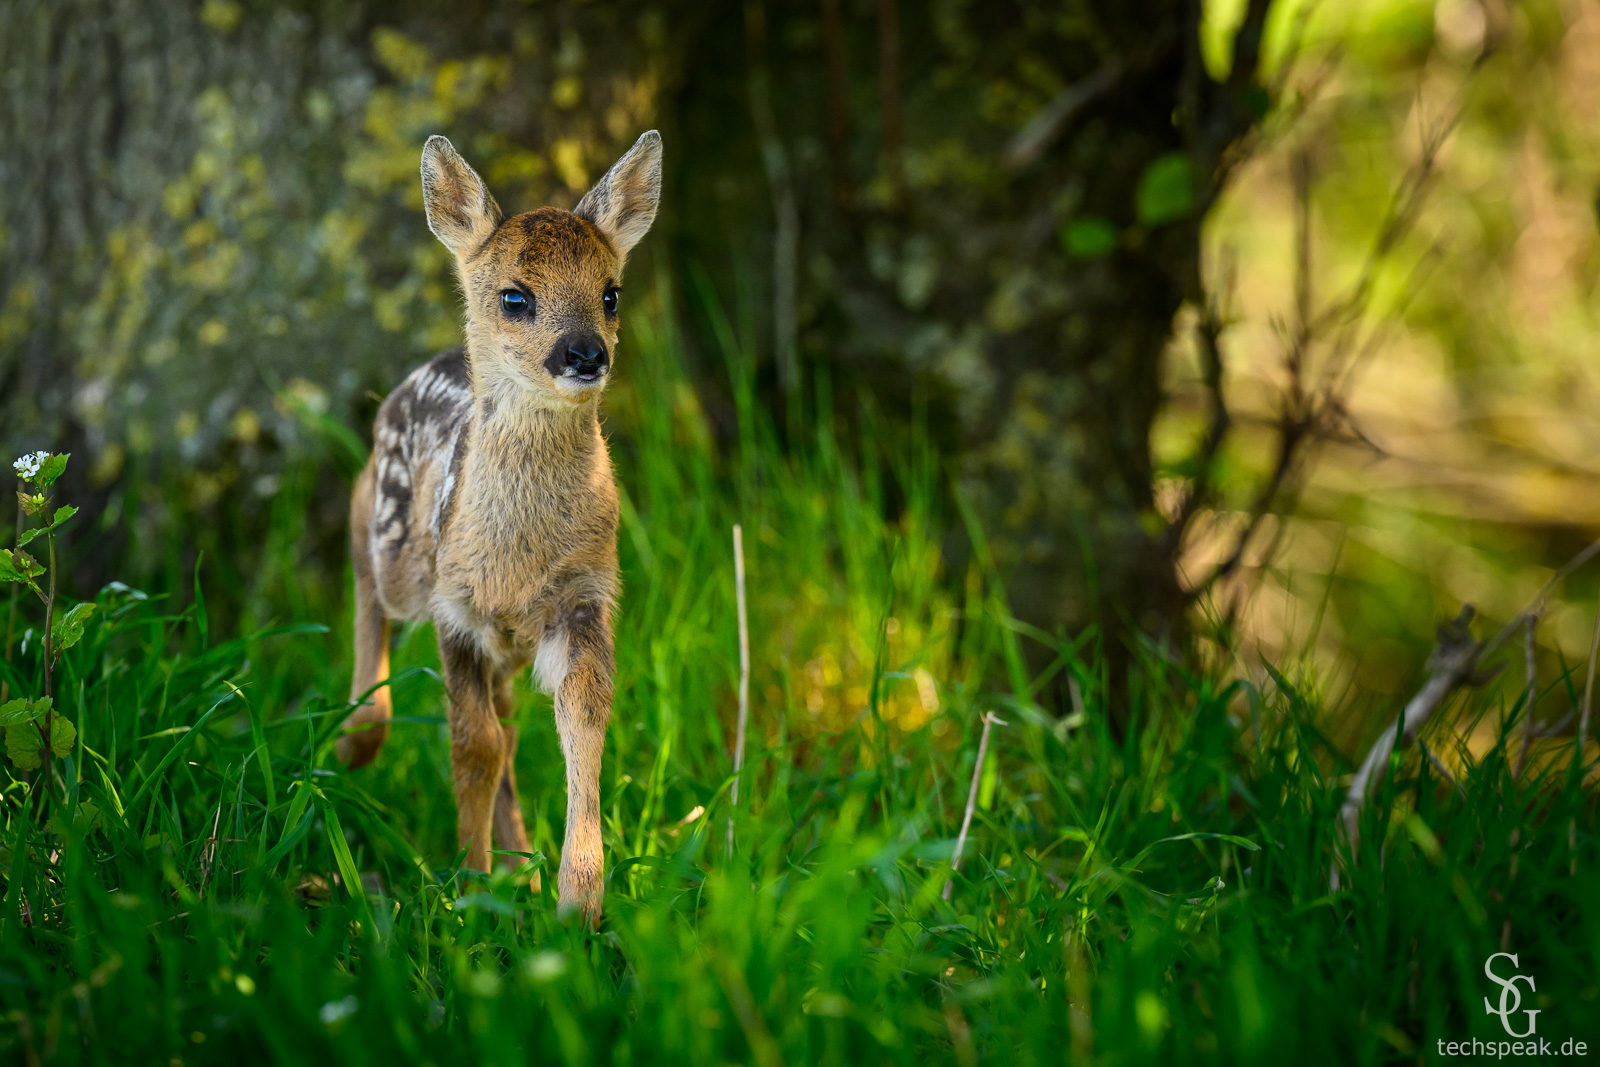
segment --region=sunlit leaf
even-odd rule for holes
[[[1062,227],[1059,235],[1063,250],[1068,257],[1076,259],[1092,259],[1101,258],[1115,251],[1120,239],[1120,232],[1109,220],[1096,216],[1082,216],[1068,221]]]
[[[1195,182],[1192,165],[1188,156],[1182,152],[1173,152],[1159,157],[1146,167],[1140,179],[1135,198],[1136,215],[1140,222],[1149,227],[1158,227],[1188,216],[1195,210],[1196,202]]]

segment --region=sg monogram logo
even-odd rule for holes
[[[1494,973],[1492,966],[1494,959],[1502,957],[1510,959],[1514,967],[1520,966],[1517,954],[1500,952],[1492,955],[1485,961],[1484,972],[1488,978],[1501,986],[1498,1008],[1492,1006],[1488,998],[1484,999],[1486,1013],[1500,1016],[1502,1026],[1510,1037],[1524,1038],[1535,1034],[1537,1009],[1527,1009],[1528,1027],[1524,1033],[1518,1033],[1512,1029],[1510,1019],[1520,1008],[1522,995],[1515,982],[1526,981],[1530,993],[1536,991],[1534,979],[1531,975],[1514,974],[1507,978],[1503,978]],[[1512,999],[1508,1007],[1507,1001],[1508,995]]]

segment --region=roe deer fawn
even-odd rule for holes
[[[651,130],[569,212],[548,207],[506,219],[482,180],[443,136],[430,137],[423,151],[421,171],[428,227],[454,254],[466,305],[466,344],[416,369],[383,402],[376,417],[373,454],[352,491],[351,540],[357,587],[352,700],[373,693],[347,720],[337,753],[352,768],[371,762],[387,738],[391,706],[387,680],[389,618],[433,620],[448,693],[453,783],[467,867],[488,871],[491,833],[502,850],[529,850],[513,773],[517,734],[511,722],[513,675],[531,662],[542,687],[551,694],[566,767],[567,821],[558,879],[559,909],[598,916],[603,893],[599,772],[613,693],[613,607],[619,591],[616,545],[618,505],[610,461],[598,418],[598,400],[613,365],[618,329],[618,289],[625,257],[648,230],[656,213],[661,179],[661,138]]]

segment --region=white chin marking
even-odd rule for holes
[[[598,390],[606,381],[606,375],[601,375],[591,380],[585,381],[580,379],[575,375],[565,375],[553,379],[554,387],[557,393],[575,399],[581,398],[594,391]]]

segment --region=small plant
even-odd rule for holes
[[[69,756],[76,738],[76,726],[53,709],[52,672],[61,653],[78,642],[96,605],[91,602],[80,603],[63,612],[58,611],[56,534],[78,511],[73,505],[53,505],[49,490],[65,470],[71,455],[36,452],[17,458],[13,466],[22,484],[17,493],[20,511],[16,549],[0,549],[0,581],[14,583],[12,619],[14,615],[15,586],[27,587],[44,605],[45,619],[42,640],[42,673],[38,695],[23,694],[0,705],[0,726],[4,726],[6,753],[16,766],[27,771],[45,768],[45,791],[50,790],[49,759]],[[26,547],[43,537],[47,562],[42,563],[27,552]],[[11,656],[12,625],[8,623],[6,658]],[[22,516],[34,517],[36,525],[25,529]]]

